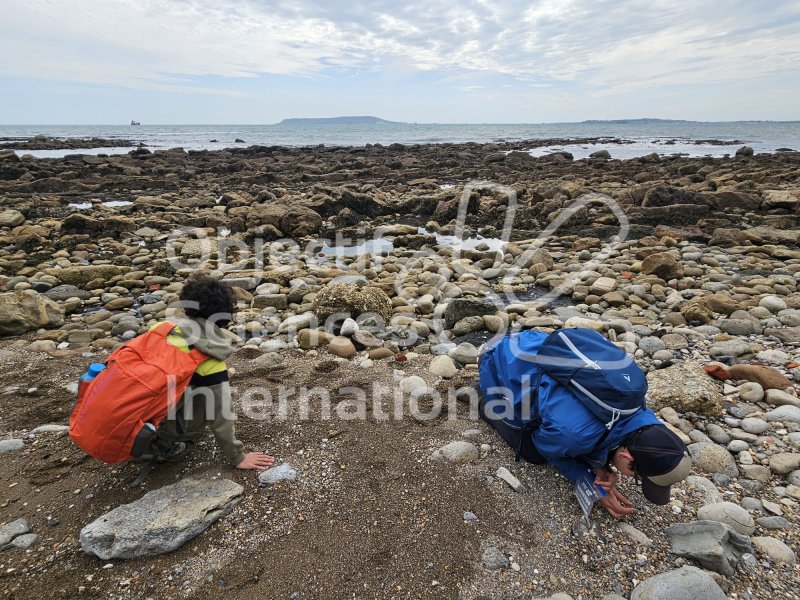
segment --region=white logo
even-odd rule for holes
[[[622,374],[623,378],[627,380],[629,382],[631,382],[631,378],[629,374]]]

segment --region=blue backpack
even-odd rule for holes
[[[546,375],[561,385],[550,386],[549,394],[568,394],[576,398],[599,420],[605,425],[605,433],[597,443],[597,447],[603,442],[616,423],[633,415],[646,407],[647,382],[644,374],[629,355],[599,333],[589,329],[576,328],[558,330],[548,335],[534,330],[527,330],[504,337],[489,346],[481,356],[479,370],[482,396],[478,413],[516,450],[517,460],[521,457],[531,462],[544,463],[533,445],[532,434],[541,422],[537,401],[541,377]]]

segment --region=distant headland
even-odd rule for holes
[[[399,122],[390,121],[372,116],[339,116],[341,117],[321,118],[290,118],[280,121],[277,125],[324,125],[328,124],[345,125],[385,124],[398,124]]]

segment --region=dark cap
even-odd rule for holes
[[[663,505],[669,502],[671,485],[684,479],[690,474],[692,462],[686,446],[677,435],[663,425],[651,425],[638,430],[626,439],[625,446],[633,457],[635,473],[641,478],[643,495],[650,501],[656,504]]]

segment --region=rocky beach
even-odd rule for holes
[[[211,151],[136,149],[114,156],[74,154],[42,160],[0,148],[0,595],[5,598],[527,598],[631,600],[800,598],[800,398],[800,152],[757,154],[745,145],[718,159],[653,154],[623,161],[604,150],[578,161],[565,151],[534,158],[532,148],[594,142],[590,139],[452,144],[285,147],[257,146]],[[634,357],[649,379],[651,408],[688,444],[695,469],[664,508],[648,504],[631,481],[622,489],[637,505],[637,513],[618,523],[595,507],[596,528],[580,539],[570,529],[581,514],[569,483],[552,468],[514,462],[513,452],[474,413],[480,344],[511,331],[585,326],[601,332]],[[258,475],[227,468],[210,435],[178,460],[159,466],[140,488],[131,488],[138,464],[106,465],[84,456],[65,433],[79,375],[118,345],[178,312],[175,303],[185,279],[200,270],[230,284],[239,305],[229,329],[238,347],[229,363],[241,441],[276,456],[279,470]],[[301,389],[327,390],[332,408],[314,399],[304,404]],[[253,389],[286,402],[252,403]]]

